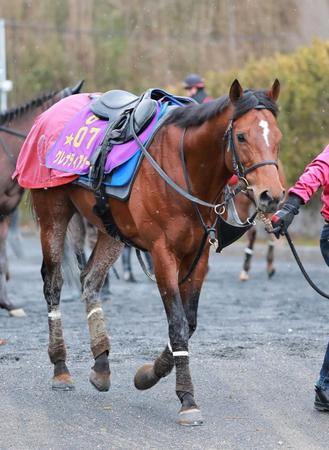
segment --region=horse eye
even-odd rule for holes
[[[237,136],[238,142],[242,143],[245,142],[246,142],[246,141],[245,137],[243,133],[238,133]]]

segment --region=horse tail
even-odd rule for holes
[[[37,217],[33,202],[32,197],[31,191],[29,190],[27,191],[25,191],[24,199],[24,203],[26,206],[27,211],[29,214],[33,219],[36,224],[38,222]]]

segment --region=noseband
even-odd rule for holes
[[[237,152],[234,140],[233,129],[233,124],[234,120],[231,119],[227,128],[224,135],[224,141],[227,141],[227,151],[231,151],[232,155],[232,165],[234,173],[238,176],[239,179],[245,179],[246,175],[250,173],[260,167],[267,165],[275,165],[278,169],[278,162],[275,160],[265,160],[255,163],[249,167],[245,168],[242,163]],[[260,108],[254,108],[257,109],[262,109]]]

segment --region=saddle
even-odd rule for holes
[[[139,135],[148,125],[154,117],[157,111],[158,102],[169,102],[178,106],[195,103],[195,101],[187,97],[174,96],[161,89],[154,88],[150,88],[139,97],[126,91],[120,90],[112,90],[105,93],[95,99],[91,102],[90,109],[99,118],[109,121],[109,126],[106,131],[102,144],[98,147],[91,160],[91,170],[90,177],[95,190],[99,189],[104,175],[104,164],[107,156],[113,146],[117,144],[123,144],[133,139],[134,135]]]
[[[117,143],[123,143],[132,139],[132,134],[129,123],[128,116],[133,112],[134,120],[134,129],[137,134],[141,133],[146,127],[155,115],[157,107],[157,101],[149,98],[139,97],[131,93],[121,90],[111,90],[94,100],[91,104],[91,110],[99,118],[107,120],[111,123],[118,122],[116,126],[117,132],[112,136],[116,139]],[[117,120],[122,117],[124,120]]]
[[[187,97],[174,96],[160,89],[154,88],[150,88],[139,97],[129,92],[122,90],[113,90],[109,91],[92,101],[91,105],[91,109],[94,114],[101,119],[108,120],[110,123],[117,122],[114,128],[117,132],[112,134],[117,143],[125,143],[133,138],[130,121],[123,118],[133,115],[133,122],[134,130],[137,135],[143,131],[153,118],[157,109],[157,101],[171,101],[182,106],[194,101]]]

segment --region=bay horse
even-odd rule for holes
[[[253,226],[246,232],[247,244],[244,253],[243,266],[239,276],[240,281],[248,281],[251,275],[249,275],[254,248],[257,236],[257,227]],[[238,215],[241,221],[244,222],[250,217],[251,209],[255,206],[251,197],[243,193],[238,193],[234,199],[235,207]],[[266,262],[266,271],[269,279],[272,278],[276,271],[274,264],[274,249],[276,240],[272,234],[269,234],[269,239],[267,243]],[[287,183],[282,162],[278,159],[278,171],[280,180],[283,187],[287,188]],[[238,181],[236,177],[235,185]]]
[[[1,170],[0,183],[0,308],[6,309],[11,316],[19,317],[25,314],[23,309],[15,307],[9,300],[7,295],[6,282],[9,276],[7,256],[6,253],[6,242],[8,234],[9,219],[8,215],[12,213],[17,207],[21,199],[24,190],[12,178],[15,168],[17,159],[24,139],[31,128],[36,117],[45,110],[61,99],[69,95],[78,93],[83,85],[83,81],[79,81],[74,87],[68,87],[62,90],[53,91],[40,95],[21,105],[12,108],[0,113],[0,166]]]
[[[216,216],[223,210],[216,203],[232,174],[236,173],[246,183],[258,210],[267,213],[275,212],[284,195],[277,169],[278,148],[281,134],[276,121],[277,107],[280,85],[277,79],[269,90],[244,90],[236,79],[230,87],[229,94],[205,104],[193,104],[174,108],[151,142],[136,176],[130,198],[125,202],[112,198],[105,199],[107,216],[113,220],[110,228],[94,210],[95,197],[92,191],[70,182],[54,188],[31,190],[34,208],[40,227],[43,261],[41,270],[44,286],[44,294],[48,310],[49,340],[49,356],[54,368],[52,388],[69,390],[75,387],[66,362],[66,348],[63,336],[60,307],[60,297],[62,284],[61,261],[66,228],[74,212],[78,211],[100,230],[96,245],[81,275],[82,287],[94,363],[88,380],[100,391],[106,391],[110,388],[109,340],[99,293],[109,267],[115,262],[124,245],[119,237],[139,248],[150,252],[154,265],[154,272],[168,321],[169,343],[153,363],[143,365],[135,374],[134,383],[136,388],[142,390],[150,388],[176,368],[176,393],[181,403],[177,421],[181,425],[200,425],[203,421],[200,409],[196,404],[189,364],[188,341],[196,330],[199,295],[206,274],[210,245],[207,241],[194,270],[189,272],[204,235],[210,233]],[[189,274],[185,283],[181,281]]]

